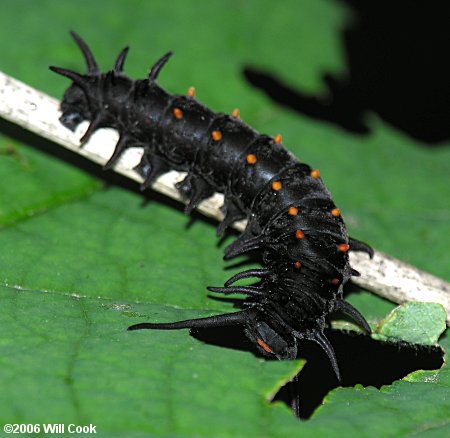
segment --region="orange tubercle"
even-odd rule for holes
[[[221,132],[216,130],[217,131],[212,131],[211,136],[214,141],[218,141],[222,139],[222,134]]]
[[[288,211],[288,214],[291,216],[296,216],[298,213],[298,209],[295,207],[290,207]]]
[[[183,113],[181,109],[176,107],[176,108],[173,109],[173,113],[175,118],[179,120],[183,118]]]
[[[331,215],[335,217],[339,217],[340,215],[340,210],[337,208],[335,208],[331,210]]]
[[[261,348],[265,349],[263,350],[269,353],[272,353],[272,351],[269,346],[262,341],[262,339],[258,338],[257,341]]]
[[[233,108],[232,115],[234,118],[238,118],[240,114],[240,112],[238,108],[235,108],[234,110]]]
[[[187,96],[190,97],[194,97],[195,95],[195,87],[192,86],[188,88],[187,92]]]
[[[294,266],[296,269],[300,269],[301,267],[301,263],[300,261],[296,261],[294,264]]]
[[[281,144],[282,142],[282,138],[281,134],[277,134],[276,136],[275,134],[274,140],[276,144]]]
[[[250,165],[252,165],[256,163],[257,161],[256,155],[252,154],[248,154],[246,157],[246,162]]]
[[[303,239],[305,236],[302,230],[297,230],[295,234],[296,239]]]
[[[278,191],[281,190],[282,186],[282,185],[281,181],[274,181],[271,186],[274,191]]]
[[[318,169],[313,169],[311,172],[311,177],[315,178],[316,179],[320,177],[320,174]]]
[[[338,246],[338,250],[342,252],[347,252],[350,248],[348,244],[344,243],[343,243]]]

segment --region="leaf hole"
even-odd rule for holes
[[[444,362],[443,357],[445,352],[439,347],[425,346],[402,343],[396,343],[375,341],[368,336],[354,333],[329,330],[326,334],[332,344],[336,354],[343,381],[341,386],[337,381],[333,371],[326,356],[319,347],[310,342],[303,342],[300,347],[301,355],[307,362],[303,369],[292,381],[281,387],[271,402],[279,401],[283,402],[289,406],[297,417],[303,420],[309,419],[322,403],[324,398],[330,391],[339,386],[352,387],[356,385],[371,386],[379,389],[385,385],[389,385],[414,371],[421,370],[435,370],[441,368]]]
[[[317,344],[309,341],[303,341],[299,343],[299,358],[306,359],[306,364],[298,375],[291,381],[281,387],[273,398],[271,402],[282,402],[289,406],[297,417],[302,420],[308,420],[321,404],[328,393],[339,386],[350,387],[357,385],[370,386],[380,388],[385,385],[389,385],[414,371],[421,370],[438,370],[443,364],[444,351],[439,347],[425,346],[402,343],[381,342],[374,340],[366,335],[329,329],[325,334],[332,344],[336,354],[343,381],[341,386],[338,382],[327,357]],[[246,338],[242,330],[236,326],[225,328],[203,329],[191,330],[191,335],[201,341],[211,345],[251,352],[256,356],[261,357],[258,351]]]

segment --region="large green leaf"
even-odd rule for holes
[[[121,187],[107,187],[94,177],[31,146],[32,141],[17,142],[6,136],[0,138],[0,173],[4,185],[0,194],[0,325],[0,418],[2,423],[93,423],[104,436],[314,436],[403,436],[417,434],[444,436],[448,429],[450,382],[447,364],[441,371],[418,372],[382,390],[371,388],[340,388],[333,391],[310,421],[298,422],[284,405],[267,403],[277,388],[299,369],[298,362],[265,362],[246,352],[205,344],[189,336],[187,332],[126,332],[127,325],[145,320],[170,321],[233,310],[232,304],[208,298],[205,285],[219,285],[239,268],[233,267],[226,272],[221,258],[224,244],[216,245],[214,228],[208,221],[187,219],[173,204],[152,200],[147,204],[138,192]],[[81,70],[84,64],[67,30],[76,29],[90,44],[106,70],[122,46],[132,44],[127,70],[132,77],[142,77],[159,56],[172,48],[176,54],[161,75],[161,83],[173,92],[183,93],[189,85],[196,85],[198,98],[217,111],[228,111],[239,105],[243,119],[265,134],[283,133],[284,143],[300,158],[319,167],[345,217],[352,234],[393,255],[440,276],[449,276],[448,196],[450,149],[427,150],[371,114],[368,119],[374,134],[363,137],[349,134],[332,126],[297,116],[276,106],[245,83],[240,73],[245,64],[257,65],[279,74],[283,79],[310,92],[323,92],[321,77],[323,71],[346,72],[338,35],[349,15],[342,5],[323,1],[184,2],[44,1],[2,1],[0,55],[0,69],[59,98],[68,84],[46,70],[50,64]],[[373,323],[395,306],[367,293],[355,293],[348,298]],[[448,337],[440,345],[450,348]]]

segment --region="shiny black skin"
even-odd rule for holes
[[[72,131],[84,120],[92,121],[81,142],[87,141],[92,133],[101,126],[118,129],[120,138],[113,155],[105,167],[110,168],[126,148],[140,145],[145,149],[142,161],[137,169],[144,178],[143,188],[147,188],[160,175],[170,170],[186,171],[189,175],[177,187],[189,201],[186,210],[188,214],[204,199],[216,192],[223,192],[225,220],[219,225],[218,234],[237,219],[248,219],[247,229],[225,251],[225,259],[254,250],[262,252],[264,268],[242,272],[230,279],[223,288],[208,288],[213,291],[226,294],[241,293],[247,295],[242,311],[208,318],[161,324],[143,323],[131,326],[130,330],[145,328],[166,329],[243,325],[248,338],[266,355],[274,355],[280,359],[296,358],[298,339],[308,339],[318,343],[326,352],[339,380],[340,376],[333,349],[323,333],[328,315],[337,310],[351,315],[368,333],[371,329],[359,312],[343,300],[343,286],[352,275],[358,275],[349,265],[347,252],[339,250],[340,244],[349,244],[352,250],[361,250],[372,254],[371,247],[348,237],[342,217],[330,214],[335,207],[329,192],[320,178],[271,137],[259,134],[236,117],[215,113],[198,102],[194,97],[170,95],[155,82],[159,72],[172,53],[167,54],[153,66],[148,78],[134,81],[125,76],[122,71],[128,48],[123,49],[110,72],[101,73],[86,43],[78,35],[71,33],[84,55],[88,70],[84,75],[52,66],[53,71],[71,79],[73,83],[66,92],[61,107],[62,113],[61,122]],[[231,286],[235,281],[248,277],[260,278],[254,286]],[[245,158],[250,154],[256,156],[257,162],[250,165]],[[298,215],[287,214],[290,207],[298,208]],[[275,190],[271,184],[275,181],[282,183],[281,189]],[[221,139],[213,139],[213,131],[221,132]],[[297,229],[304,233],[304,238],[296,238]],[[182,117],[175,117],[175,111],[181,111]]]

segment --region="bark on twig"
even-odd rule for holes
[[[0,116],[85,157],[90,160],[104,165],[112,153],[118,138],[117,132],[110,129],[102,129],[96,132],[83,148],[79,148],[79,140],[87,127],[87,123],[82,124],[74,134],[64,127],[58,120],[60,116],[59,101],[0,72]],[[351,266],[360,272],[362,276],[351,279],[356,284],[396,303],[411,301],[435,302],[443,305],[447,313],[447,323],[450,324],[450,284],[443,280],[380,252],[376,250],[374,258],[370,259],[365,253],[350,253]],[[142,182],[142,177],[132,169],[139,163],[143,149],[133,148],[126,151],[114,168],[115,171],[138,182]],[[182,201],[173,184],[183,179],[185,174],[171,171],[158,179],[153,185],[153,189],[174,199]],[[223,201],[223,196],[219,194],[215,195],[201,203],[198,210],[208,216],[221,220],[223,216],[219,209]],[[235,228],[242,230],[246,223],[241,221],[235,224]]]

